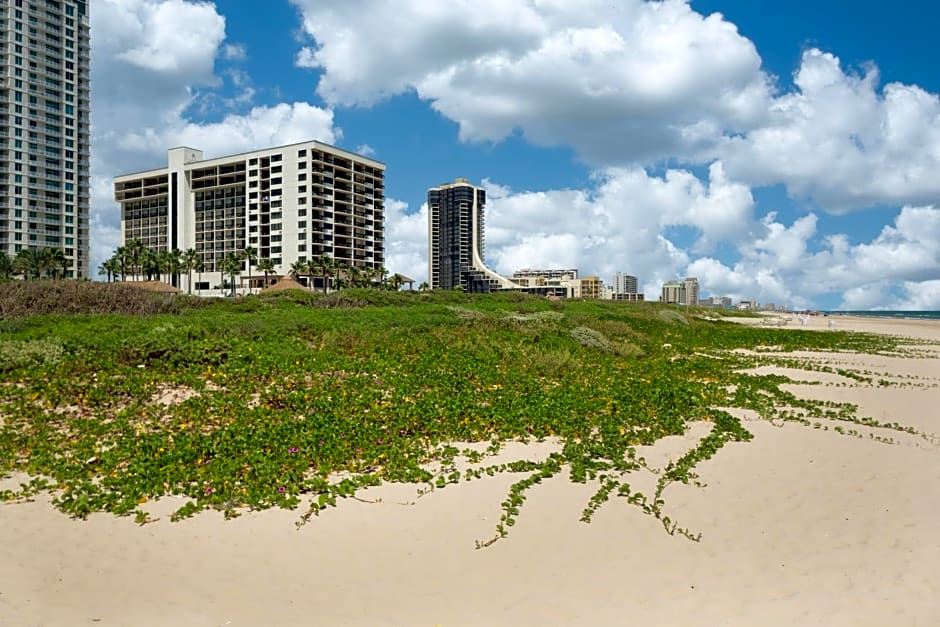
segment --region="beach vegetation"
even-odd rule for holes
[[[0,476],[28,476],[19,488],[0,492],[1,499],[17,500],[47,491],[58,509],[79,519],[97,511],[129,516],[142,524],[153,521],[147,504],[168,495],[185,499],[172,518],[186,518],[209,508],[232,518],[249,509],[298,508],[301,523],[381,482],[409,482],[425,492],[506,472],[517,476],[504,501],[495,536],[478,542],[483,547],[506,535],[519,517],[529,491],[555,476],[596,487],[580,516],[586,521],[614,499],[656,518],[670,534],[699,538],[668,514],[668,489],[676,483],[698,485],[696,467],[730,443],[747,441],[752,435],[730,409],[750,409],[763,418],[817,426],[820,420],[834,421],[845,431],[859,427],[903,431],[909,428],[858,416],[856,406],[799,399],[784,388],[788,377],[753,373],[759,364],[785,362],[793,351],[847,351],[894,354],[901,350],[898,338],[835,331],[830,333],[755,327],[678,313],[656,303],[554,302],[518,294],[469,295],[458,292],[353,289],[322,293],[289,291],[212,300],[143,292],[124,284],[41,281],[7,285],[0,297]],[[637,447],[685,433],[691,423],[705,421],[711,428],[692,450],[660,469],[651,469],[637,453]],[[556,447],[546,458],[487,463],[508,441],[552,441]],[[646,495],[631,488],[632,477],[645,472],[656,473],[656,488]],[[777,347],[772,355],[749,350],[760,345]]]

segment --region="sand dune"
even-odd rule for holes
[[[85,522],[70,520],[43,502],[0,505],[0,625],[933,625],[940,624],[940,450],[936,441],[898,433],[893,445],[827,430],[749,420],[754,441],[731,444],[698,468],[705,487],[669,486],[666,513],[702,536],[699,543],[665,533],[661,523],[620,499],[611,500],[587,525],[577,520],[593,489],[558,477],[534,489],[509,537],[479,551],[474,542],[492,536],[512,476],[501,476],[435,491],[416,500],[414,486],[386,485],[360,494],[378,503],[347,501],[296,531],[297,511],[252,512],[230,522],[210,513],[175,524],[164,520],[138,528],[131,520],[96,514]],[[861,384],[793,385],[799,395],[858,402],[863,414],[940,434],[940,352],[929,360],[839,355],[845,366],[904,378],[902,387],[879,388]],[[940,340],[940,324],[864,320],[857,328]],[[651,463],[664,464],[694,444],[703,429],[694,428],[684,437],[666,439],[644,453]],[[176,504],[166,499],[156,505],[168,513]],[[855,321],[839,319],[839,328],[849,328]]]

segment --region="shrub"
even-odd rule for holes
[[[36,366],[49,366],[57,364],[65,354],[64,348],[57,340],[49,338],[25,341],[10,340],[0,343],[0,371],[8,371],[23,367]]]
[[[658,312],[658,317],[663,321],[672,324],[680,324],[685,326],[689,326],[689,320],[683,315],[670,309],[663,309]]]
[[[15,318],[51,314],[116,314],[147,315],[164,313],[177,314],[185,307],[201,306],[201,299],[180,294],[158,293],[150,292],[134,287],[132,283],[104,283],[69,280],[31,280],[8,282],[0,292],[0,318]]]
[[[529,356],[529,362],[533,370],[539,374],[545,376],[550,376],[574,369],[578,366],[578,362],[575,356],[569,351],[565,349],[539,349]]]
[[[586,327],[575,327],[569,332],[571,337],[581,345],[590,348],[594,348],[606,352],[612,352],[612,346],[609,340],[601,333],[593,329]]]

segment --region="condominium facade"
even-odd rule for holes
[[[574,281],[578,279],[578,269],[522,269],[514,272],[512,278],[513,282],[524,287],[534,287],[558,284],[562,282]]]
[[[429,220],[428,227],[429,248],[428,253],[428,282],[431,289],[460,289],[469,293],[489,292],[504,289],[519,289],[518,285],[487,267],[484,261],[485,190],[471,184],[466,179],[458,178],[453,182],[430,188],[427,196]]]
[[[638,291],[638,280],[636,276],[626,274],[618,272],[615,276],[613,287],[613,293],[617,295],[636,294]]]
[[[114,195],[122,210],[122,242],[137,240],[156,251],[196,249],[204,265],[198,290],[216,291],[224,281],[220,267],[225,256],[253,247],[259,259],[270,259],[279,274],[286,274],[295,262],[325,257],[361,269],[384,267],[384,163],[316,141],[312,141],[205,160],[199,149],[182,147],[169,150],[167,167],[114,177]],[[242,277],[249,276],[249,269],[243,265]]]
[[[661,302],[669,304],[688,305],[699,305],[699,284],[697,279],[693,277],[689,277],[682,280],[676,280],[668,281],[663,284],[660,299]]]
[[[602,279],[597,276],[587,276],[572,282],[574,289],[573,297],[578,298],[592,300],[598,300],[604,298],[604,285]]]
[[[26,248],[57,248],[63,251],[68,262],[67,276],[77,278],[89,276],[89,216],[90,194],[89,162],[90,104],[90,32],[89,3],[82,0],[0,0],[0,250],[12,256]]]

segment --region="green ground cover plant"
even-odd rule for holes
[[[0,499],[22,499],[47,490],[60,510],[77,518],[100,511],[150,520],[142,504],[170,494],[187,497],[176,518],[213,508],[233,517],[246,509],[301,508],[301,522],[365,488],[383,482],[409,482],[430,490],[499,473],[520,474],[508,493],[494,538],[479,543],[482,547],[509,533],[530,488],[557,475],[598,486],[581,516],[586,522],[609,498],[621,498],[660,520],[667,532],[697,538],[664,514],[665,491],[672,483],[695,483],[694,467],[730,442],[749,440],[751,434],[727,408],[753,409],[768,420],[791,420],[810,425],[813,417],[885,429],[908,430],[857,416],[855,407],[800,400],[780,388],[787,377],[750,375],[747,370],[776,358],[739,350],[773,345],[779,353],[798,350],[897,353],[900,340],[882,336],[751,327],[647,303],[556,302],[515,294],[486,295],[350,290],[325,296],[291,292],[193,304],[187,299],[155,312],[52,314],[0,319],[0,477],[19,472],[34,479],[19,488],[0,493]],[[709,421],[712,431],[692,450],[660,472],[654,493],[644,495],[630,488],[629,475],[645,467],[635,449],[670,435],[682,435],[691,421]],[[558,450],[544,460],[485,465],[485,459],[506,441],[557,438]],[[482,466],[458,470],[459,443],[489,442],[487,452],[470,454]]]

